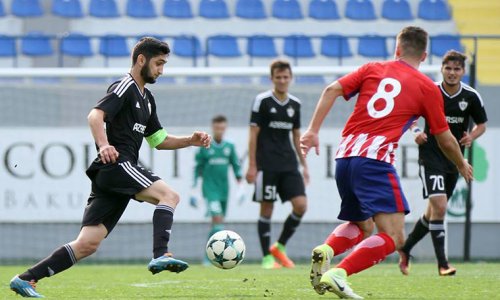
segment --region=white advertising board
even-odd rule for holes
[[[0,148],[1,161],[0,174],[0,222],[80,222],[90,190],[90,183],[84,171],[97,154],[88,128],[1,128],[2,141]],[[308,157],[311,176],[311,182],[307,189],[309,201],[308,211],[304,220],[311,222],[335,222],[339,209],[340,201],[334,179],[334,162],[333,158],[340,135],[340,129],[326,128],[321,133],[321,151],[319,156],[312,154]],[[195,149],[191,148],[175,151],[151,151],[145,142],[141,150],[141,160],[144,166],[150,168],[176,190],[180,193],[182,200],[176,211],[175,220],[195,222],[205,220],[205,209],[203,205],[197,209],[190,208],[188,201],[192,183]],[[473,221],[490,222],[500,222],[500,202],[495,199],[495,183],[500,182],[498,169],[492,167],[498,164],[498,157],[494,155],[496,142],[494,138],[500,133],[500,129],[491,129],[479,140],[476,154],[476,181],[473,187]],[[402,139],[398,153],[397,169],[401,177],[403,188],[413,210],[407,220],[415,220],[424,210],[426,203],[422,198],[421,183],[418,177],[417,150],[410,135],[406,134]],[[250,201],[253,190],[251,186],[247,186],[247,199],[241,205],[235,200],[229,202],[227,221],[254,221],[258,214],[258,205]],[[136,222],[150,222],[154,206],[132,201],[123,217],[123,221]],[[248,132],[247,128],[230,128],[226,138],[234,142],[241,157],[245,157]],[[459,192],[450,205],[450,221],[462,221],[464,211],[463,196],[464,183],[460,182],[457,188]],[[290,211],[289,204],[278,204],[275,210],[274,220],[283,220]],[[191,132],[191,128],[169,128],[171,134],[185,134]],[[231,194],[234,196],[236,189],[233,181]]]

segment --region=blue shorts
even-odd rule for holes
[[[341,205],[341,209],[338,218],[342,220],[351,221],[363,221],[368,219],[379,213],[392,213],[403,212],[407,214],[410,212],[408,203],[402,191],[399,178],[393,165],[380,161],[363,157],[352,157],[336,159],[336,181],[339,193],[342,200]]]

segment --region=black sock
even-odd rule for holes
[[[404,252],[409,254],[412,249],[429,231],[429,222],[425,217],[425,215],[422,215],[416,223],[412,231],[409,235],[404,245],[401,249]]]
[[[429,226],[436,257],[437,258],[439,267],[443,267],[448,268],[448,263],[445,252],[445,239],[446,237],[443,220],[431,220]]]
[[[270,245],[270,238],[271,224],[271,220],[267,218],[261,217],[260,217],[258,221],[258,232],[261,246],[263,255],[264,256],[268,255],[271,252],[269,251]]]
[[[287,242],[290,238],[295,232],[301,221],[301,216],[298,216],[292,212],[288,217],[284,223],[282,232],[278,240],[279,244],[286,245]]]
[[[157,205],[153,215],[153,250],[154,258],[158,258],[168,252],[168,244],[170,237],[173,220],[174,208],[166,205]]]
[[[52,254],[36,264],[19,276],[23,280],[30,281],[32,280],[37,281],[46,277],[52,276],[69,268],[77,262],[72,248],[67,244],[55,250]]]

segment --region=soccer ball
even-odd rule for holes
[[[242,262],[244,258],[246,248],[242,238],[235,232],[228,230],[222,230],[212,235],[209,239],[206,246],[206,252],[207,256],[213,265],[222,269],[232,269]]]

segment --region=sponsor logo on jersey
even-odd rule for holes
[[[228,159],[224,157],[217,157],[215,158],[210,158],[208,162],[209,162],[210,165],[224,165],[228,164]]]
[[[270,113],[277,113],[277,111],[275,107],[273,107],[270,109]]]
[[[290,118],[292,118],[294,116],[295,112],[295,109],[294,111],[293,106],[292,108],[291,106],[287,108],[287,113]]]
[[[271,121],[269,124],[269,126],[270,128],[279,129],[291,130],[293,127],[293,123],[289,122],[277,121]]]
[[[135,123],[133,127],[133,131],[140,132],[138,133],[144,134],[146,127],[147,126],[137,123]]]
[[[460,124],[464,123],[465,118],[463,117],[458,117],[446,116],[447,123],[450,124]]]
[[[231,152],[231,149],[226,147],[223,149],[223,152],[225,156],[229,156]]]
[[[459,108],[463,111],[465,111],[468,106],[468,101],[467,103],[463,97],[462,99],[459,103]]]

